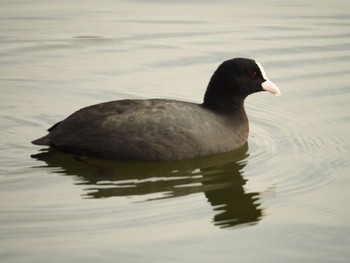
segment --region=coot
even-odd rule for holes
[[[48,129],[49,134],[31,142],[37,145],[47,145],[60,151],[85,157],[93,157],[106,159],[125,160],[165,161],[185,159],[227,152],[234,150],[244,145],[247,139],[249,129],[248,120],[244,108],[244,100],[250,94],[261,91],[268,91],[276,95],[280,95],[279,89],[268,79],[262,66],[254,60],[243,58],[235,58],[223,62],[214,73],[210,80],[205,94],[203,103],[199,104],[173,100],[160,99],[138,100],[122,100],[107,102],[86,107],[77,111],[62,121],[57,123]]]

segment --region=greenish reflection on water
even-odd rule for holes
[[[213,223],[220,228],[226,228],[244,224],[255,224],[262,218],[259,199],[259,193],[245,193],[244,186],[247,180],[243,178],[242,171],[246,164],[248,156],[248,144],[238,150],[227,154],[174,162],[131,162],[111,161],[92,159],[81,159],[49,149],[31,157],[46,163],[48,167],[60,168],[60,174],[78,177],[77,184],[87,186],[84,198],[96,198],[123,197],[137,196],[141,197],[141,201],[154,201],[158,199],[171,198],[200,193],[204,194],[215,212]]]

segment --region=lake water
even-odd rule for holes
[[[350,2],[345,0],[325,1],[308,0],[284,1],[159,1],[155,0],[49,1],[10,1],[0,2],[0,215],[0,262],[349,262],[350,254],[350,25]],[[163,163],[137,163],[94,160],[77,160],[73,156],[47,150],[30,144],[31,140],[46,134],[46,129],[81,107],[110,100],[162,98],[201,102],[209,78],[221,62],[232,57],[247,57],[255,59],[263,65],[270,79],[278,85],[283,95],[279,98],[266,93],[253,94],[246,101],[246,109],[250,122],[250,134],[247,145],[237,152],[186,161]]]

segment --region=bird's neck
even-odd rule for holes
[[[226,98],[220,99],[213,99],[213,97],[209,98],[209,96],[205,96],[202,106],[213,111],[214,111],[227,115],[231,115],[244,114],[245,116],[244,103],[244,98],[239,97],[231,99]]]
[[[238,91],[241,89],[235,88],[234,82],[229,79],[225,78],[223,79],[216,71],[210,80],[206,91],[204,97],[203,106],[211,110],[218,112],[224,113],[230,115],[237,113],[244,112],[244,101],[247,95]],[[231,92],[236,89],[235,93]]]

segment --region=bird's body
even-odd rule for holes
[[[214,74],[209,84],[203,104],[199,104],[173,100],[156,99],[146,100],[122,100],[107,102],[86,107],[77,111],[64,120],[56,124],[48,130],[49,134],[32,142],[38,145],[48,145],[61,151],[82,156],[110,159],[139,160],[179,160],[231,151],[240,147],[246,142],[248,135],[248,122],[243,103],[246,96],[251,93],[263,90],[260,84],[266,81],[262,67],[250,59],[247,68],[252,67],[253,78],[244,88],[248,90],[239,90],[232,92],[232,89],[241,82],[241,78],[236,79],[219,69]],[[255,75],[259,76],[259,86],[253,83],[257,77]],[[238,59],[240,63],[248,62],[243,59]],[[238,76],[242,77],[242,73],[238,72]]]
[[[133,159],[136,154],[139,160],[177,160],[223,152],[227,152],[243,145],[247,139],[248,131],[248,122],[245,114],[235,116],[217,115],[199,104],[170,100],[151,99],[153,100],[122,100],[103,103],[84,108],[76,112],[60,123],[53,127],[48,135],[36,141],[37,144],[47,145],[54,142],[54,147],[64,152],[75,153],[85,156],[91,156],[110,159]],[[238,126],[234,124],[240,118],[243,124]],[[220,138],[228,138],[223,141],[217,140]]]

